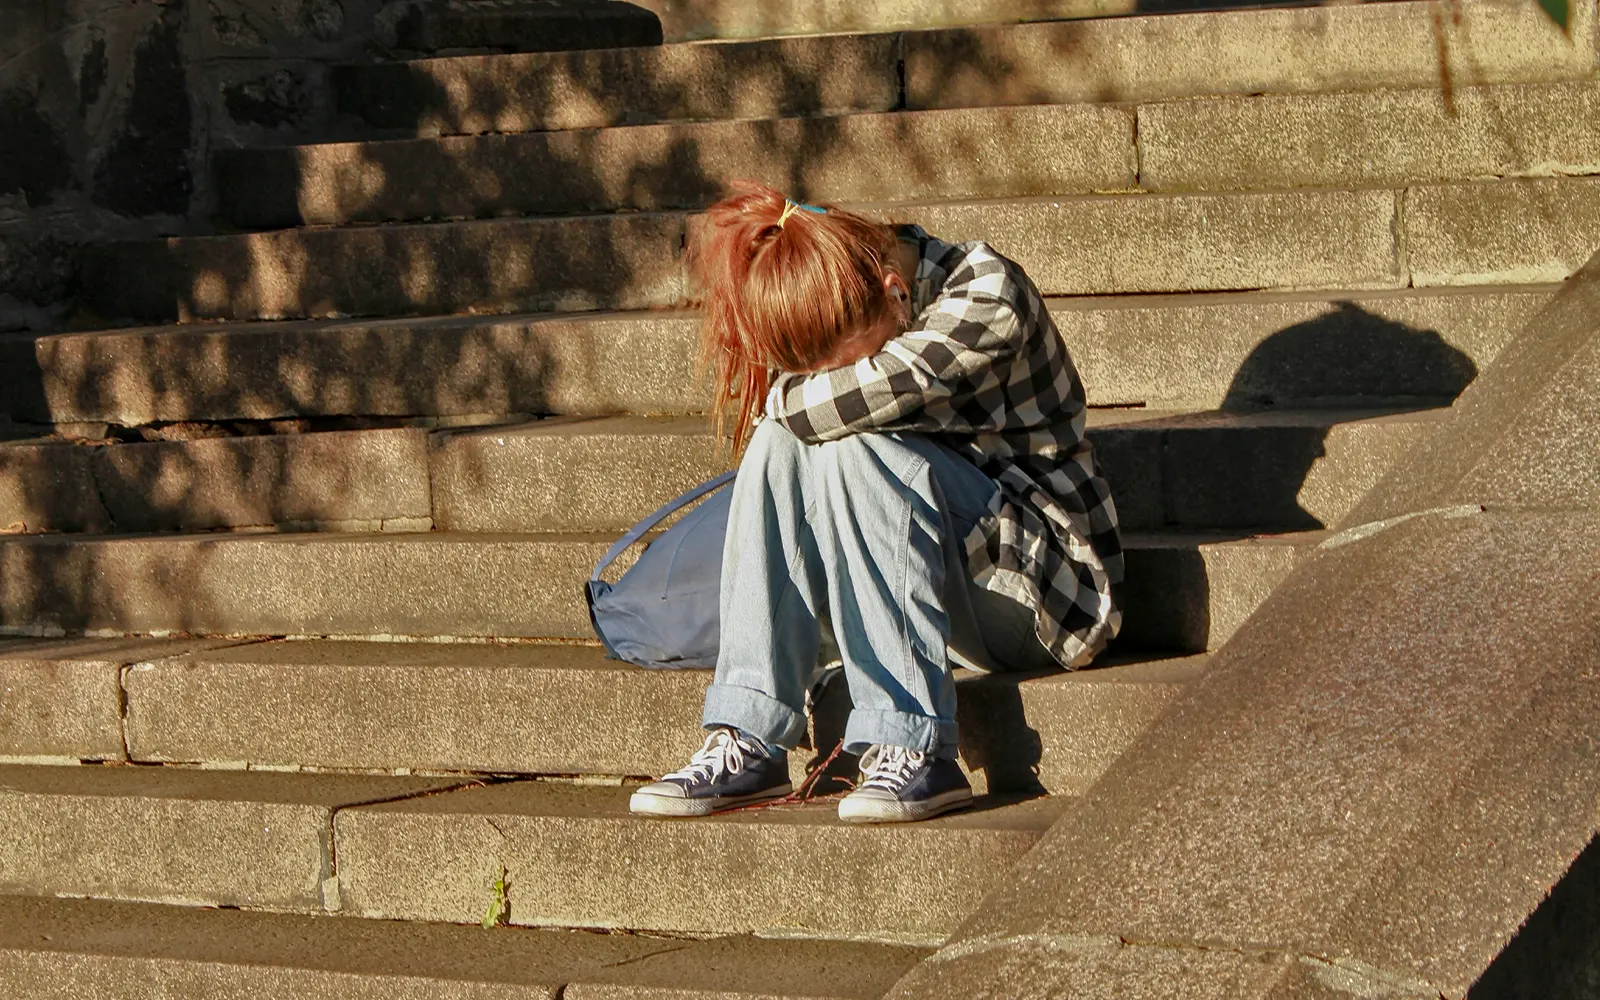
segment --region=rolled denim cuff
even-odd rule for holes
[[[713,684],[708,688],[702,718],[703,727],[709,729],[721,726],[732,726],[760,739],[767,744],[789,749],[795,748],[806,733],[806,717],[803,711],[798,711],[756,689],[729,684]]]
[[[884,744],[932,754],[940,758],[955,759],[958,755],[958,726],[954,720],[941,720],[931,717],[896,711],[874,711],[855,709],[851,713],[845,729],[844,748],[849,753],[860,754],[873,744]]]

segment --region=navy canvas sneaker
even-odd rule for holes
[[[849,822],[894,822],[926,819],[969,805],[973,799],[971,785],[955,760],[942,759],[898,746],[872,745],[860,758],[861,779],[856,788],[839,802],[839,819]]]
[[[770,754],[762,744],[732,728],[718,728],[709,735],[701,750],[695,753],[687,766],[635,791],[629,800],[632,813],[666,817],[702,816],[748,804],[784,797],[792,791],[785,751]]]

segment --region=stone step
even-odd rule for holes
[[[0,335],[0,411],[33,423],[107,423],[129,427],[172,422],[366,416],[404,418],[423,416],[482,422],[519,414],[687,413],[704,410],[707,389],[695,375],[695,315],[648,312],[631,314],[481,317],[200,325],[49,335]],[[1091,405],[1186,409],[1440,404],[1454,397],[1555,290],[1552,285],[1370,292],[1248,293],[1054,299],[1050,306],[1079,370]]]
[[[614,536],[607,534],[326,533],[245,533],[109,536],[34,535],[0,538],[0,634],[39,636],[69,634],[518,637],[593,639],[581,585]],[[1291,569],[1302,546],[1321,537],[1314,531],[1256,537],[1211,533],[1126,535],[1128,585],[1122,647],[1198,652],[1221,644]]]
[[[1212,11],[886,34],[823,34],[806,37],[579,52],[459,57],[341,67],[331,76],[337,108],[375,127],[425,135],[586,128],[676,120],[759,118],[869,111],[1087,102],[1140,102],[1220,94],[1287,93],[1437,86],[1442,78],[1455,86],[1575,79],[1593,74],[1594,4],[1577,3],[1570,38],[1530,5],[1499,0],[1471,0],[1448,8],[1410,1],[1312,8]],[[858,5],[850,10],[882,10],[884,5]]]
[[[973,811],[916,824],[864,827],[840,824],[831,801],[745,811],[688,823],[637,818],[627,814],[628,786],[601,787],[528,780],[461,788],[459,781],[118,766],[50,767],[0,766],[0,811],[13,835],[0,844],[0,892],[225,906],[476,924],[492,899],[491,883],[506,872],[511,924],[721,934],[757,931],[932,943],[949,933],[1001,874],[1033,844],[1060,811],[1062,799],[983,799]]]
[[[777,940],[740,935],[705,940],[504,927],[487,934],[479,927],[130,903],[0,896],[0,994],[17,998],[74,997],[101,1000],[149,1000],[154,997],[201,997],[224,1000],[323,996],[355,1000],[480,1000],[491,996],[508,1000],[660,1000],[708,995],[769,1000],[875,1000],[928,950],[909,946],[838,941]]]
[[[717,2],[681,3],[670,0],[640,0],[636,8],[650,11],[659,18],[655,28],[657,41],[752,38],[846,32],[878,32],[938,26],[976,25],[1129,14],[1156,9],[1182,9],[1184,0],[1165,0],[1137,5],[1129,0],[1031,0],[1023,5],[1011,0],[980,0],[957,3],[946,0],[936,3],[817,4],[812,0],[764,0],[760,3]],[[517,51],[537,51],[559,47],[550,43],[550,8],[560,11],[573,0],[451,0],[427,10],[436,32],[463,47]],[[629,7],[635,5],[588,0],[582,7]],[[410,46],[425,51],[446,47],[437,44]],[[594,48],[596,44],[570,44],[569,48]]]
[[[1447,411],[1388,412],[1325,410],[1183,414],[1118,409],[1088,411],[1089,435],[1112,491],[1124,530],[1244,528],[1256,530],[1319,528],[1337,522],[1398,458],[1425,435]],[[439,434],[429,470],[435,526],[446,531],[625,530],[659,505],[728,468],[728,460],[701,418],[558,418],[517,425]],[[598,470],[616,470],[623,478],[592,474]]]
[[[1138,186],[1132,109],[1066,105],[1058,106],[864,114],[837,117],[695,122],[588,130],[485,135],[218,151],[213,160],[221,217],[234,227],[266,229],[301,225],[705,207],[728,191],[730,180],[757,179],[813,201],[891,201],[1030,196],[1130,189]]]
[[[660,504],[728,468],[728,451],[718,448],[703,416],[554,418],[468,431],[440,431],[406,428],[205,438],[86,446],[80,443],[0,444],[0,521],[13,533],[117,533],[273,527],[282,530],[520,532],[625,530]],[[1203,528],[1304,529],[1334,524],[1447,410],[1402,411],[1332,410],[1188,413],[1116,409],[1088,411],[1089,432],[1125,529]]]
[[[535,774],[661,775],[680,767],[701,742],[700,713],[711,670],[650,671],[605,658],[597,648],[538,645],[269,641],[187,651],[153,644],[143,653],[124,647],[125,670],[100,651],[74,652],[81,639],[6,655],[0,643],[0,666],[36,704],[61,688],[34,680],[23,668],[51,669],[80,678],[84,701],[72,719],[34,719],[21,733],[0,738],[0,753],[70,759],[79,745],[94,751],[112,745],[136,762]],[[1091,670],[1041,675],[957,673],[963,763],[979,791],[1083,793],[1203,667],[1203,656],[1151,661],[1121,656]],[[851,701],[836,677],[815,709],[809,749],[790,755],[796,779],[838,743]],[[115,701],[120,676],[121,719]]]
[[[314,911],[338,908],[332,818],[338,809],[461,786],[466,779],[290,774],[103,765],[73,767],[0,765],[0,816],[9,835],[0,843],[0,893],[74,896],[263,909]]]
[[[758,179],[808,201],[887,201],[1024,197],[1114,190],[1183,191],[1384,185],[1490,177],[1600,173],[1600,84],[1586,80],[1552,84],[1185,100],[1141,105],[1051,105],[861,114],[836,117],[679,123],[603,129],[222,150],[213,157],[221,212],[230,224],[248,228],[402,220],[700,208],[726,193],[733,179]]]
[[[1130,194],[868,206],[863,209],[916,221],[946,240],[985,239],[1022,265],[1046,295],[1096,295],[1282,288],[1365,289],[1564,280],[1593,250],[1591,235],[1600,216],[1600,177],[1430,185],[1403,189],[1315,190],[1210,194]],[[681,249],[689,216],[683,213],[632,214],[310,229],[108,245],[88,254],[86,286],[99,315],[182,321],[668,307],[684,300]]]
[[[1063,808],[1059,798],[981,800],[977,809],[920,823],[857,827],[839,823],[833,801],[777,807],[680,822],[633,818],[626,811],[630,788],[587,787],[549,782],[514,782],[339,814],[335,820],[343,911],[358,916],[467,922],[483,915],[486,879],[505,866],[511,885],[511,922],[531,925],[802,936],[823,936],[933,944],[946,937],[1003,873],[1031,847]]]
[[[410,9],[395,27],[399,47],[429,54],[452,50],[481,50],[511,52],[567,51],[660,45],[663,41],[662,20],[655,12],[643,6],[616,0],[446,0]]]

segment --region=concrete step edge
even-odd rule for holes
[[[711,670],[646,670],[604,658],[599,648],[566,646],[242,640],[232,649],[225,643],[150,640],[33,642],[0,640],[0,681],[11,693],[20,722],[0,734],[0,761],[69,763],[89,759],[343,773],[483,774],[653,776],[679,768],[702,740],[699,711]],[[1206,657],[1122,654],[1082,671],[1025,675],[956,673],[963,762],[977,789],[1080,794],[1205,666]],[[797,781],[839,742],[849,710],[849,693],[835,674],[814,707],[805,746],[789,757]],[[32,707],[71,703],[73,710],[33,713]]]
[[[1496,4],[1468,4],[1440,40],[1432,8],[1417,2],[1318,10],[1268,9],[1187,12],[876,34],[840,34],[570,54],[474,56],[345,68],[334,76],[345,109],[364,109],[375,124],[473,132],[567,127],[669,117],[755,117],[829,109],[1001,105],[1044,101],[1181,97],[1236,88],[1244,93],[1433,83],[1437,78],[1438,45],[1443,42],[1454,81],[1562,79],[1592,72],[1593,6],[1579,5],[1571,44],[1528,12]],[[516,93],[518,68],[540,79],[523,101],[507,100],[488,110],[440,106],[435,114],[418,113],[440,94],[488,89]],[[1084,60],[1076,53],[1165,48],[1176,58]],[[1232,45],[1233,80],[1218,84],[1216,51],[1230,48],[1229,39],[1249,38],[1253,48]],[[829,85],[812,95],[792,95],[783,84],[812,76]],[[656,77],[680,89],[670,101],[651,100]],[[1370,35],[1366,45],[1325,42],[1351,33]],[[405,95],[410,73],[427,82],[419,94]],[[728,86],[729,72],[743,71],[743,87]],[[1345,50],[1364,56],[1356,63],[1338,58]],[[1010,72],[982,72],[984,66],[1005,66]],[[828,81],[824,66],[841,79]]]
[[[62,986],[106,1000],[142,1000],[155,995],[201,995],[226,1000],[265,996],[338,996],[358,1000],[386,1000],[422,987],[443,1000],[463,1000],[483,988],[519,1000],[564,996],[573,1000],[646,1000],[681,990],[734,990],[777,1000],[873,1000],[927,949],[842,941],[784,941],[743,936],[705,940],[502,927],[488,933],[475,926],[206,909],[153,904],[0,895],[0,993],[16,997],[39,996]]]
[[[678,823],[628,815],[629,788],[526,781],[464,787],[438,781],[104,766],[100,767],[0,767],[0,813],[27,837],[9,842],[4,892],[79,896],[464,923],[482,920],[496,874],[507,873],[511,924],[574,927],[614,927],[689,933],[780,931],[932,943],[976,905],[988,883],[1026,851],[1063,808],[1059,799],[984,799],[972,811],[928,821],[872,828],[839,823],[831,801],[781,806]],[[924,860],[892,877],[838,881],[826,902],[814,895],[772,908],[770,896],[791,893],[800,879],[815,885],[817,854],[834,851],[862,876],[876,870],[883,849]],[[731,835],[761,853],[761,864],[740,866],[724,853]]]
[[[986,239],[1024,267],[1042,291],[1054,296],[1312,289],[1370,289],[1562,281],[1590,251],[1589,223],[1600,201],[1600,177],[1564,177],[1376,187],[1279,191],[1113,194],[931,202],[894,206],[947,240]],[[681,250],[689,214],[648,212],[563,219],[509,219],[316,229],[106,245],[90,253],[86,265],[97,277],[94,307],[104,315],[207,320],[669,308],[686,302]],[[375,270],[365,265],[374,257],[426,260],[434,276],[415,283],[387,264]],[[1090,234],[1100,243],[1062,244],[1063,231]]]
[[[213,159],[224,214],[233,224],[257,230],[299,225],[524,215],[554,217],[587,212],[701,208],[723,194],[731,178],[762,178],[805,200],[855,202],[969,197],[1074,195],[1121,189],[1155,192],[1274,190],[1440,182],[1495,177],[1579,176],[1600,171],[1600,144],[1582,127],[1566,127],[1600,102],[1600,85],[1588,80],[1376,91],[1218,97],[1125,104],[1038,105],[855,113],[823,118],[614,126],[597,130],[380,140],[217,151]],[[918,164],[959,135],[987,135],[961,166],[923,177]],[[716,150],[710,162],[662,173],[661,166],[684,148]],[[1262,132],[1293,132],[1263,150]],[[368,181],[375,172],[385,179],[375,194]],[[1300,150],[1337,147],[1338,157]]]
[[[0,524],[10,533],[97,534],[211,530],[360,531],[597,531],[628,528],[660,503],[723,470],[729,460],[703,416],[621,417],[555,417],[475,429],[378,428],[232,436],[191,424],[177,440],[91,442],[61,439],[0,442]],[[1268,474],[1253,457],[1235,491],[1273,496],[1280,506],[1230,506],[1213,518],[1197,507],[1169,513],[1167,478],[1193,479],[1184,490],[1211,489],[1206,478],[1227,482],[1236,474],[1211,464],[1189,462],[1183,475],[1167,469],[1168,453],[1203,439],[1213,451],[1252,450],[1251,440],[1270,440],[1299,457],[1301,439],[1338,437],[1358,436],[1364,455],[1392,435],[1415,436],[1413,425],[1436,423],[1448,410],[1391,407],[1242,413],[1114,409],[1088,411],[1088,435],[1119,504],[1123,527],[1141,529],[1173,524],[1210,525],[1332,523],[1344,509],[1335,498],[1293,518],[1277,487],[1286,474]],[[632,468],[635,474],[625,485],[593,469]]]

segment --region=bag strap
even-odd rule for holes
[[[720,488],[735,478],[736,470],[731,470],[703,483],[662,506],[638,523],[609,548],[594,568],[590,581],[598,581],[603,573],[623,552],[667,517],[683,507]]]

